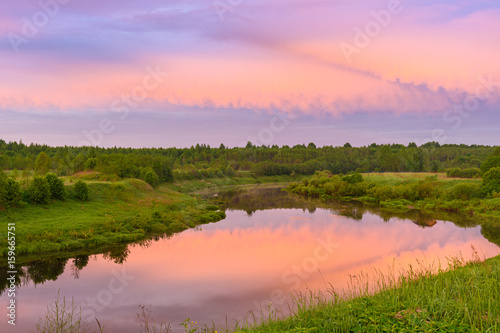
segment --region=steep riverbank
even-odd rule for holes
[[[194,227],[200,224],[217,221],[225,218],[225,213],[219,210],[219,206],[211,205],[190,195],[180,193],[164,185],[154,189],[145,182],[135,179],[126,179],[118,182],[87,181],[90,200],[85,202],[70,199],[56,200],[48,204],[30,205],[0,213],[0,223],[7,229],[7,223],[15,224],[16,246],[16,255],[40,254],[54,252],[64,252],[108,246],[136,241],[157,235],[170,234]],[[1,256],[6,256],[8,250],[7,237],[0,239]]]

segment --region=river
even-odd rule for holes
[[[218,326],[234,326],[235,322],[245,320],[251,312],[266,315],[269,307],[286,312],[287,297],[291,291],[324,290],[332,287],[340,291],[354,281],[377,270],[396,272],[418,263],[446,267],[447,259],[460,253],[467,259],[472,258],[473,246],[482,259],[499,255],[500,248],[483,237],[480,228],[469,221],[461,226],[451,222],[408,213],[392,216],[386,213],[367,210],[356,205],[325,203],[301,200],[277,189],[265,189],[262,191],[239,191],[220,196],[221,203],[225,202],[227,216],[225,220],[182,232],[174,236],[116,248],[103,254],[81,255],[75,258],[58,258],[30,263],[23,268],[27,273],[21,279],[16,295],[17,309],[16,327],[9,325],[5,314],[0,323],[0,332],[30,332],[39,318],[44,316],[47,305],[54,302],[58,293],[82,308],[84,318],[96,318],[111,332],[140,332],[139,305],[150,306],[152,317],[170,322],[173,332],[185,330],[179,325],[188,317],[197,325],[214,323]],[[9,299],[5,288],[0,298],[4,314]]]

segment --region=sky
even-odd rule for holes
[[[500,19],[500,2],[491,0],[458,1],[372,0],[214,0],[169,1],[149,0],[86,0],[7,0],[0,3],[0,136],[3,140],[54,145],[78,145],[140,147],[188,147],[200,142],[212,145],[243,146],[248,140],[258,145],[292,145],[313,142],[317,145],[343,145],[346,141],[356,146],[380,143],[437,142],[498,145],[500,94]]]

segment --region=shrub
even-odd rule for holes
[[[6,179],[2,177],[0,184],[1,189],[0,190],[0,207],[18,207],[22,205],[22,197],[20,188],[20,184],[15,179],[11,178]]]
[[[461,177],[464,178],[479,178],[481,175],[480,169],[478,168],[469,168],[461,171]]]
[[[163,182],[172,182],[173,180],[173,176],[172,169],[159,161],[154,161],[153,164],[152,168],[157,175],[160,181]]]
[[[436,190],[436,186],[433,182],[422,181],[417,184],[416,189],[416,190],[418,194],[418,199],[427,199],[425,198],[433,197]]]
[[[28,190],[28,195],[31,202],[36,204],[40,204],[49,203],[51,196],[50,188],[46,178],[39,176],[35,176],[30,183]]]
[[[446,174],[448,178],[459,178],[460,176],[461,169],[457,168],[454,168],[446,170]]]
[[[49,156],[44,152],[41,152],[37,157],[35,163],[35,170],[43,175],[47,173],[49,171],[51,164],[51,160]]]
[[[146,182],[153,187],[155,187],[159,185],[159,178],[155,172],[151,170],[149,171],[147,171],[144,176],[144,181]]]
[[[500,167],[494,167],[496,168],[492,168],[487,172],[483,175],[483,181],[480,192],[480,197],[484,197],[494,192],[500,192]]]
[[[82,201],[87,201],[88,199],[88,189],[87,185],[84,181],[80,180],[79,180],[75,183],[74,187],[75,197],[76,198]]]
[[[481,169],[481,174],[483,175],[489,171],[491,169],[496,167],[500,167],[500,156],[490,156],[481,166],[480,171]]]
[[[395,198],[394,187],[389,185],[385,185],[381,186],[376,186],[368,190],[368,195],[369,195],[379,201],[384,201]]]
[[[470,168],[462,170],[458,168],[451,168],[453,169],[449,169],[446,171],[447,177],[452,178],[479,178],[481,174],[481,170],[477,168]]]
[[[456,185],[449,191],[448,195],[450,200],[456,199],[461,200],[470,200],[474,195],[479,188],[479,185],[470,183],[461,183]]]
[[[45,177],[49,186],[50,191],[51,193],[51,197],[57,199],[63,199],[66,195],[66,190],[63,181],[54,174],[47,174]]]
[[[491,168],[489,171],[484,174],[483,179],[483,183],[486,184],[487,184],[495,182],[500,182],[500,167],[494,167],[496,168]]]
[[[354,173],[354,174],[347,176],[342,177],[342,181],[344,181],[350,184],[356,184],[362,182],[363,182],[363,176],[359,173]]]

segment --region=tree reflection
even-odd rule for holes
[[[103,253],[103,258],[107,260],[112,261],[118,264],[122,264],[125,263],[127,258],[130,253],[130,250],[127,244],[123,246],[117,247],[105,253]]]
[[[7,269],[2,268],[8,266],[3,264],[1,269],[0,267],[0,296],[2,295],[4,291],[8,290],[10,285],[10,281],[6,279],[10,277],[13,274],[9,274]],[[25,272],[22,270],[18,270],[17,274],[14,274],[15,280],[14,284],[17,289],[20,285],[21,287],[22,282],[25,278]]]
[[[89,260],[89,256],[87,255],[78,255],[73,259],[72,272],[72,276],[73,276],[77,279],[78,279],[80,275],[80,271],[88,264]]]
[[[35,285],[43,283],[49,280],[55,281],[64,271],[68,259],[58,259],[60,258],[43,261],[35,261],[31,263],[27,266],[27,275],[30,280],[34,282]]]
[[[45,283],[47,281],[56,281],[60,275],[64,273],[67,263],[71,258],[67,257],[61,257],[42,260],[31,261],[17,268],[17,274],[15,274],[15,282],[16,288],[27,283],[32,282],[36,285]],[[112,249],[103,254],[103,258],[110,260],[118,264],[123,264],[129,255],[130,251],[127,245],[123,245]],[[72,258],[71,273],[74,278],[79,278],[81,270],[85,268],[88,264],[90,259],[89,254],[79,254]],[[0,272],[0,295],[9,288],[10,282],[6,279],[11,275],[7,273],[6,265],[1,265]]]
[[[485,222],[482,226],[481,232],[483,236],[491,242],[495,244],[500,246],[500,226],[496,225],[495,224],[490,222]]]
[[[280,208],[300,209],[313,213],[319,208],[329,209],[333,214],[343,216],[357,221],[361,221],[365,213],[369,213],[379,216],[384,222],[388,222],[393,218],[397,218],[405,220],[409,220],[421,227],[426,228],[434,226],[438,220],[450,221],[460,227],[473,227],[480,224],[478,221],[468,216],[445,211],[427,212],[415,209],[409,209],[408,211],[396,212],[384,210],[375,207],[371,207],[356,201],[349,202],[333,201],[324,201],[314,198],[307,198],[297,195],[290,194],[282,189],[284,187],[263,185],[249,188],[235,188],[219,193],[216,199],[218,204],[225,209],[246,211],[249,216],[260,210],[266,210]],[[495,230],[487,230],[489,239],[495,239]]]

